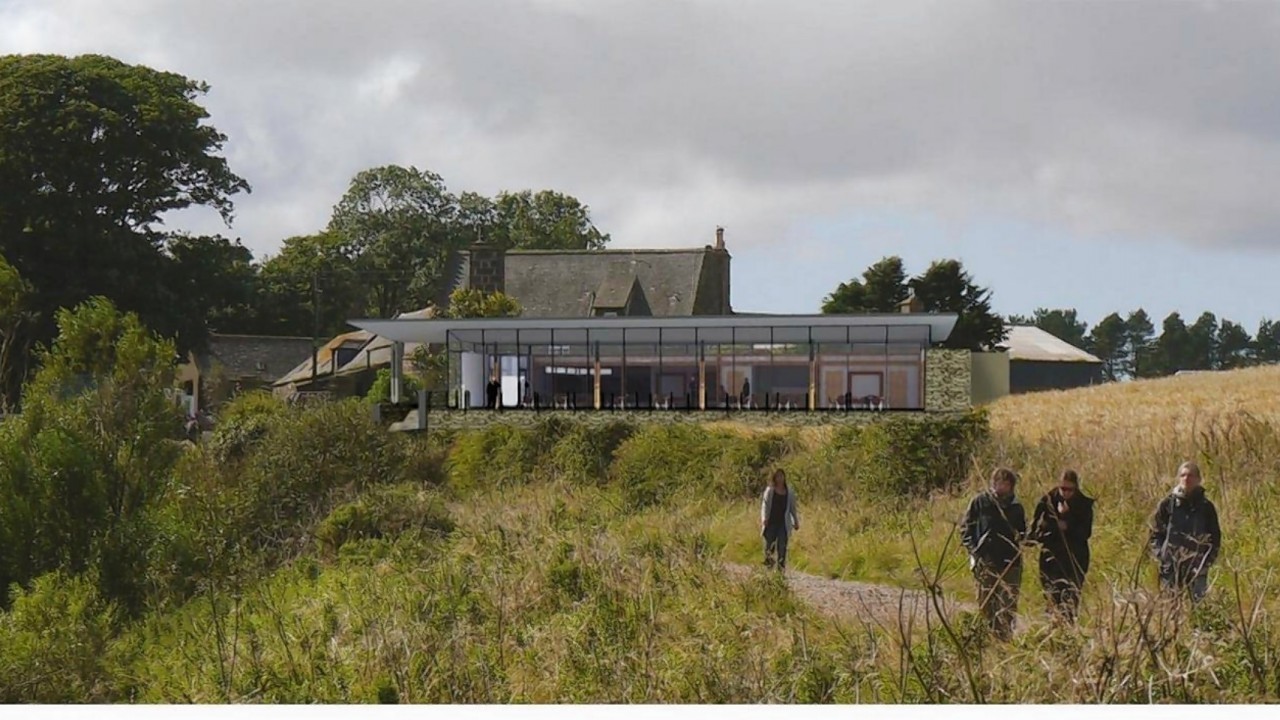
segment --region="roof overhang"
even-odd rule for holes
[[[873,344],[877,343],[926,344],[946,341],[957,322],[957,314],[887,313],[873,314],[680,316],[676,317],[633,316],[562,318],[384,319],[355,319],[350,324],[395,342],[443,344],[447,342],[534,345],[543,344],[610,343],[804,343],[808,342]]]

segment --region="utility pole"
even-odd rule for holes
[[[319,296],[318,283],[318,272],[313,272],[312,279],[313,328],[312,342],[313,348],[312,355],[311,378],[313,385],[312,390],[314,390],[314,383],[317,378],[319,325],[319,320],[320,314],[318,300]]]

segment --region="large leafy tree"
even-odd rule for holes
[[[1168,375],[1178,371],[1191,368],[1192,339],[1184,320],[1177,311],[1169,314],[1162,323],[1162,330],[1154,345],[1150,364],[1145,372],[1146,376]]]
[[[447,190],[441,177],[429,171],[390,165],[362,171],[354,177],[347,192],[333,210],[328,230],[342,238],[345,252],[369,292],[368,310],[379,317],[390,317],[400,312],[416,310],[436,300],[442,288],[449,255],[460,239],[453,226],[457,213],[457,201]]]
[[[220,236],[200,236],[178,235],[165,242],[165,253],[170,262],[165,287],[171,294],[170,302],[177,322],[171,326],[162,326],[155,329],[174,336],[179,347],[203,349],[206,331],[229,333],[251,333],[259,331],[260,325],[257,315],[259,308],[258,268],[254,264],[251,251],[240,243]]]
[[[262,261],[258,274],[259,304],[257,311],[257,327],[264,333],[294,336],[307,336],[316,333],[326,338],[348,329],[347,320],[367,314],[368,292],[341,236],[331,231],[316,234],[290,237],[283,242],[280,252]]]
[[[949,338],[944,344],[948,347],[983,351],[993,349],[1007,338],[1007,329],[1003,319],[993,312],[991,305],[991,291],[976,284],[957,259],[934,261],[925,272],[910,280],[908,284],[927,312],[958,313],[957,322]]]
[[[494,200],[497,219],[493,242],[507,248],[554,250],[592,250],[605,248],[611,237],[599,231],[592,222],[588,207],[572,196],[545,189],[536,193],[526,190],[518,192],[501,192]]]
[[[1220,346],[1220,334],[1221,330],[1216,315],[1211,312],[1203,312],[1188,329],[1188,369],[1203,370],[1217,369],[1221,367]]]
[[[208,114],[197,101],[209,86],[174,73],[163,72],[101,56],[12,55],[0,57],[0,251],[32,287],[28,305],[35,315],[27,341],[47,342],[54,336],[56,309],[74,306],[92,296],[107,296],[122,309],[136,311],[149,326],[173,328],[181,323],[174,318],[187,310],[165,301],[173,295],[166,287],[171,259],[164,252],[163,216],[169,212],[195,206],[209,207],[231,222],[234,194],[250,190],[246,181],[233,173],[220,153],[227,138],[206,122]]]

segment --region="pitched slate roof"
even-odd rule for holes
[[[215,364],[225,370],[228,375],[234,378],[244,378],[255,377],[270,383],[293,368],[301,357],[310,355],[312,344],[312,338],[281,336],[238,335],[211,333],[208,338],[206,351],[197,355],[196,359],[201,373],[208,373]]]
[[[593,307],[616,303],[613,307],[621,306],[631,290],[631,277],[637,279],[652,316],[686,316],[695,314],[700,305],[698,294],[710,248],[693,249],[621,249],[566,251],[513,250],[505,252],[504,291],[520,303],[523,317],[584,317],[592,315]],[[459,286],[465,287],[469,271],[469,256],[464,253],[457,276]],[[713,306],[721,306],[717,298]]]

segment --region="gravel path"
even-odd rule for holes
[[[896,628],[901,623],[923,628],[926,619],[936,623],[937,613],[934,603],[924,591],[907,589],[861,582],[826,578],[798,571],[789,568],[785,571],[787,583],[796,596],[823,614],[854,621],[878,624],[890,628]],[[745,579],[765,569],[730,563],[724,563],[726,573],[738,579]],[[959,609],[974,610],[973,604],[944,597],[938,603],[949,616]]]

